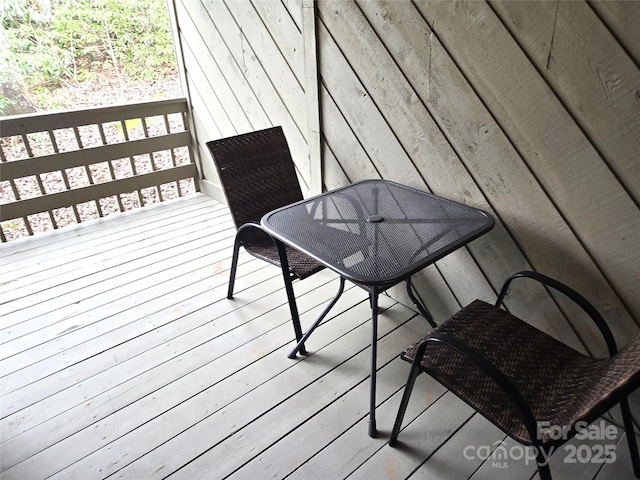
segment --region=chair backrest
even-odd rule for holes
[[[248,222],[259,222],[263,215],[270,211],[303,199],[289,148],[281,126],[207,142],[207,146],[212,156],[221,181],[234,222],[237,228]]]

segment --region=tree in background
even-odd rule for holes
[[[0,71],[9,73],[0,74],[0,84],[14,86],[0,91],[0,114],[19,101],[17,91],[26,92],[41,101],[50,97],[49,92],[67,81],[83,81],[102,74],[107,70],[114,72],[120,83],[124,77],[134,80],[149,80],[163,76],[175,68],[174,50],[165,0],[0,0],[0,24],[3,31],[0,35],[0,40],[4,39],[4,45],[0,42]],[[23,86],[16,90],[15,85]]]

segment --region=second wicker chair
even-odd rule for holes
[[[534,272],[519,272],[508,279],[502,289],[495,306],[476,300],[437,327],[424,338],[408,348],[402,355],[403,360],[413,363],[389,443],[392,447],[396,442],[415,380],[421,371],[428,373],[515,440],[535,449],[541,480],[551,480],[548,458],[553,451],[615,405],[620,405],[630,451],[634,475],[640,479],[640,463],[634,429],[627,396],[640,386],[640,335],[636,336],[619,353],[610,329],[596,310],[586,299],[562,283]],[[500,308],[512,280],[521,277],[531,278],[566,295],[577,303],[592,319],[603,336],[611,356],[607,358],[594,358],[581,354]]]
[[[214,160],[233,220],[237,229],[233,252],[231,271],[227,297],[232,299],[240,246],[252,255],[282,268],[281,258],[287,264],[283,270],[284,280],[296,338],[299,342],[302,334],[292,283],[293,279],[303,279],[323,269],[323,266],[305,254],[294,249],[277,244],[260,226],[262,216],[272,210],[302,200],[303,196],[296,174],[294,165],[287,142],[281,127],[275,127],[208,142],[207,146]]]

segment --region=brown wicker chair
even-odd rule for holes
[[[620,404],[635,476],[640,479],[640,463],[627,396],[640,385],[640,334],[618,353],[612,333],[600,315],[589,302],[572,289],[548,277],[532,272],[519,272],[508,279],[499,295],[495,306],[476,300],[437,327],[421,340],[402,353],[401,358],[413,364],[391,436],[390,445],[395,445],[415,380],[422,370],[432,376],[515,440],[535,448],[541,480],[552,479],[547,460],[554,450],[615,405]],[[603,335],[611,356],[607,358],[594,358],[581,354],[499,308],[512,280],[520,277],[532,278],[567,295],[583,308],[593,320]],[[562,436],[557,427],[565,428]]]
[[[303,198],[288,145],[281,126],[208,142],[207,146],[215,163],[237,231],[234,245],[230,278],[227,297],[232,299],[240,246],[254,256],[282,268],[296,339],[300,340],[302,335],[292,283],[293,279],[303,279],[321,270],[325,267],[305,254],[274,241],[260,226],[262,216],[272,210],[302,200]],[[302,347],[299,352],[305,353]]]

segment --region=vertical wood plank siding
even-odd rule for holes
[[[534,269],[570,284],[595,303],[610,323],[621,346],[638,330],[640,319],[640,37],[640,3],[611,1],[573,2],[323,0],[316,2],[323,186],[326,190],[365,178],[388,178],[485,209],[498,219],[494,231],[422,273],[415,283],[437,318],[444,318],[475,298],[493,301],[504,278],[519,269]],[[275,125],[283,125],[305,190],[310,190],[309,142],[302,1],[174,0],[177,40],[184,64],[204,177],[214,191],[218,182],[204,144],[208,140]],[[599,355],[606,351],[594,329],[566,299],[527,283],[509,296],[508,307],[541,329],[553,333],[578,349]],[[402,290],[391,293],[405,302]]]

